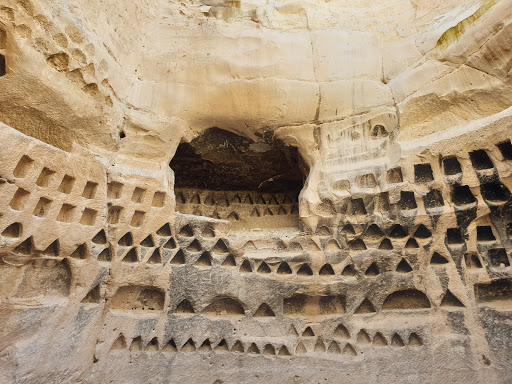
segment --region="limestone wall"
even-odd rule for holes
[[[148,0],[142,2],[1,0],[0,5],[0,294],[0,383],[509,383],[512,378],[512,209],[512,114],[510,29],[512,1],[381,1],[183,2]],[[233,164],[223,186],[223,175],[195,171]],[[183,160],[174,170],[171,161],[184,153],[195,162],[189,169]],[[185,170],[195,183],[180,186]],[[302,191],[292,188],[302,179]]]

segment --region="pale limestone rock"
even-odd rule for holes
[[[512,2],[508,0],[287,1],[145,0],[141,2],[3,0],[0,4],[0,276],[0,383],[391,383],[505,383],[511,381],[512,247],[512,135]]]

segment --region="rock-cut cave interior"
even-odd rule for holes
[[[0,335],[0,384],[435,384],[510,384],[512,373],[512,0],[253,0],[142,0],[0,0]]]

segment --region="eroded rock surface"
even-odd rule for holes
[[[508,0],[436,1],[210,1],[0,0],[0,383],[319,383],[509,383],[512,379],[512,49],[512,2]]]

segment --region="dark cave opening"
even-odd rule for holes
[[[288,147],[277,141],[270,143],[258,143],[237,134],[216,128],[210,128],[202,135],[188,143],[180,143],[175,155],[170,164],[175,173],[175,187],[180,188],[194,188],[221,191],[254,191],[272,193],[299,191],[303,188],[304,168],[296,147]]]
[[[290,226],[290,221],[285,218],[293,217],[294,226],[298,225],[298,196],[304,184],[308,169],[298,152],[297,148],[284,145],[281,141],[269,135],[260,143],[234,133],[217,128],[210,128],[189,143],[181,143],[169,165],[175,174],[175,187],[177,210],[183,213],[189,213],[240,222],[258,222],[258,226]]]

